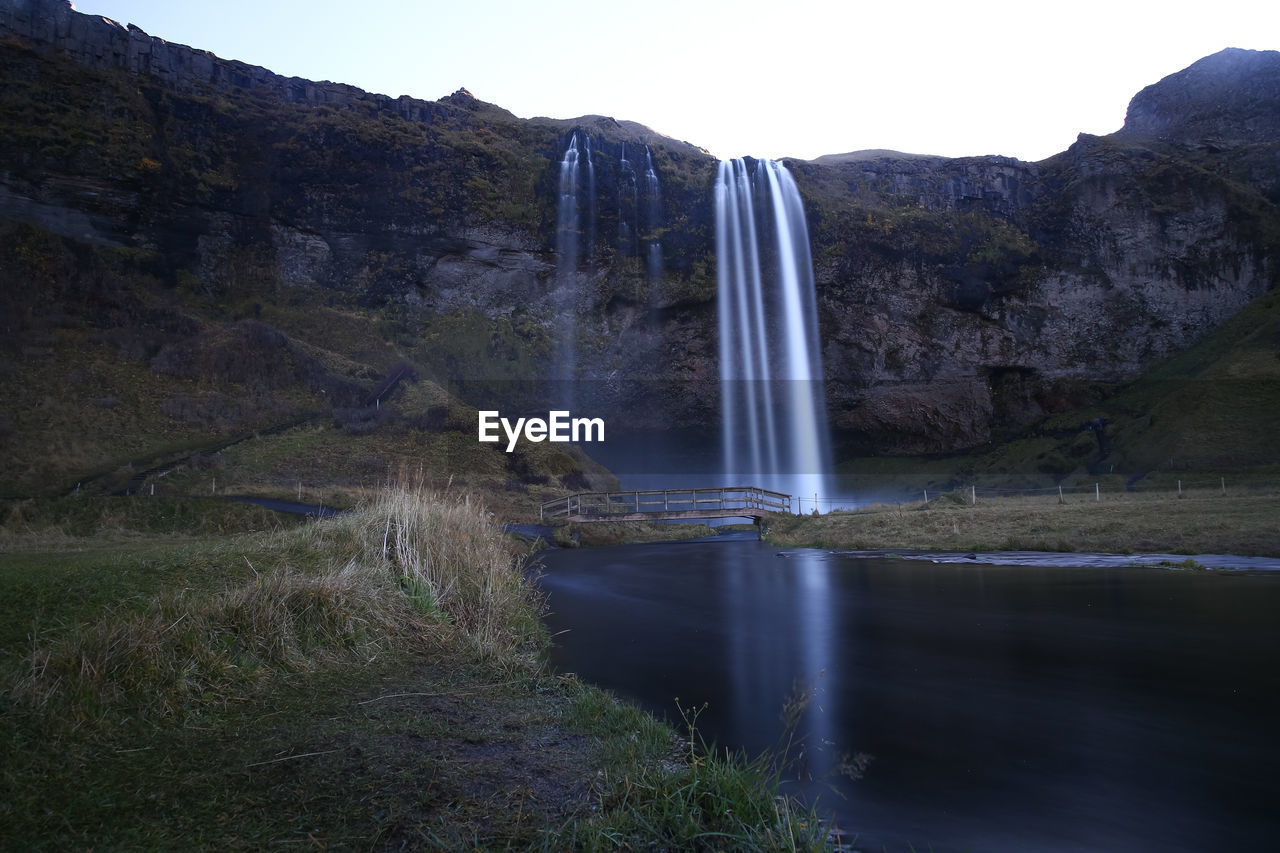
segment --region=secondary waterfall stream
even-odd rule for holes
[[[639,197],[638,178],[634,166],[628,158],[626,142],[624,140],[621,144],[621,153],[618,165],[618,210],[617,214],[618,226],[617,249],[624,257],[636,257],[639,252]]]
[[[646,268],[651,290],[651,305],[656,294],[656,283],[661,279],[663,258],[660,236],[662,225],[662,207],[660,186],[649,148],[646,145],[644,184],[646,200]]]
[[[581,152],[579,136],[575,131],[567,145],[560,164],[556,248],[556,284],[555,299],[557,311],[556,325],[557,343],[553,373],[559,387],[559,402],[566,405],[573,404],[572,385],[576,372],[576,312],[575,308],[582,225],[580,212]],[[589,166],[589,183],[594,185],[594,166]],[[590,164],[590,143],[588,138],[586,144]]]
[[[574,130],[567,139],[559,165],[556,237],[556,265],[554,285],[555,343],[551,376],[562,388],[555,396],[557,404],[570,405],[574,400],[573,384],[578,378],[577,319],[583,307],[578,302],[597,256],[598,189],[610,192],[611,158],[616,152],[609,144],[604,147],[604,179],[597,184],[596,156],[601,153],[598,141],[582,130]],[[617,233],[615,247],[618,256],[639,259],[647,279],[651,312],[656,309],[663,269],[662,233],[664,220],[661,187],[651,150],[644,146],[643,174],[628,157],[626,140],[622,140],[616,151]]]
[[[757,159],[753,168],[743,159],[721,161],[715,186],[723,459],[726,485],[757,484],[808,500],[825,491],[824,478],[832,469],[825,409],[812,268],[806,221],[797,185],[781,163]]]

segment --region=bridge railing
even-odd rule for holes
[[[546,502],[540,507],[543,521],[574,518],[600,518],[641,514],[663,515],[680,514],[732,515],[734,511],[741,510],[746,515],[757,515],[767,512],[788,513],[792,512],[790,495],[754,487],[711,488],[582,493]]]

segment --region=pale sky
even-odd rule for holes
[[[522,117],[600,114],[638,122],[722,156],[809,157],[872,148],[954,156],[997,154],[1037,161],[1067,148],[1080,132],[1107,134],[1122,126],[1127,102],[1138,90],[1224,47],[1280,50],[1280,3],[1255,0],[1132,2],[1002,0],[867,3],[814,0],[707,2],[700,0],[581,0],[575,3],[529,0],[368,0],[358,3],[323,0],[74,0],[77,10],[137,25],[150,34],[292,76],[348,83],[372,92],[436,100],[461,87]]]

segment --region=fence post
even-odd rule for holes
[[[972,504],[976,506],[976,485],[971,484],[971,492]]]
[[[927,488],[923,490],[924,498],[924,503],[927,504],[929,500],[928,497]]]
[[[1182,492],[1182,484],[1180,479],[1177,481],[1178,485],[1178,494],[1181,498]]]
[[[1059,483],[1058,489],[1059,495],[1059,503],[1064,504],[1065,502],[1062,487]]]
[[[1225,477],[1222,477],[1221,480],[1222,488],[1222,492],[1225,496],[1226,493],[1225,484]]]
[[[1100,502],[1100,488],[1099,483],[1095,482],[1095,498],[1096,502]]]

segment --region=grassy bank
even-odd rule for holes
[[[664,524],[649,522],[613,522],[609,523],[572,523],[555,528],[555,545],[562,547],[601,547],[622,544],[674,541],[716,536],[717,530],[703,523]]]
[[[351,849],[625,849],[655,844],[670,849],[822,849],[827,834],[814,815],[777,796],[775,764],[732,756],[710,757],[691,739],[571,677],[552,675],[539,662],[547,640],[540,622],[538,591],[485,508],[460,495],[395,485],[344,517],[289,527],[248,508],[223,521],[223,533],[156,531],[151,509],[25,507],[9,513],[0,542],[0,751],[0,849],[240,849],[282,845]]]
[[[910,503],[870,506],[859,510],[815,516],[780,516],[770,521],[768,540],[785,545],[856,549],[924,549],[976,551],[1021,550],[1179,553],[1227,553],[1268,556],[1280,555],[1280,493],[1228,493],[1212,490],[1178,492],[1071,495],[1060,502],[1057,496],[979,498],[974,504],[968,492],[958,492]]]

